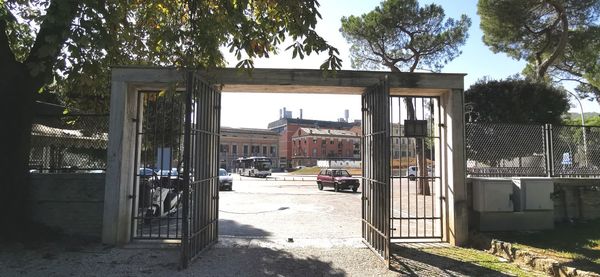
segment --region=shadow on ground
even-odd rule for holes
[[[251,225],[241,224],[235,221],[231,220],[223,219],[219,219],[219,235],[224,236],[230,236],[253,237],[263,237],[271,235],[271,233],[265,230],[257,228]]]
[[[477,262],[475,261],[465,262],[425,252],[419,249],[405,247],[400,245],[393,245],[391,249],[390,270],[394,271],[403,275],[418,276],[511,276],[506,274],[476,265],[469,262]]]
[[[184,271],[195,275],[199,274],[203,276],[345,276],[348,274],[343,269],[335,268],[331,262],[321,260],[315,256],[298,256],[284,250],[267,248],[215,248],[209,250],[203,254],[196,260]]]

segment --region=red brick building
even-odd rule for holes
[[[359,120],[354,122],[336,121],[330,121],[314,120],[298,118],[289,118],[283,117],[276,121],[269,123],[268,129],[276,132],[280,134],[279,141],[279,163],[280,167],[292,167],[293,150],[292,137],[301,127],[310,128],[321,128],[343,130],[348,130],[354,127],[355,129],[360,130],[361,123]],[[360,159],[360,154],[358,158]]]
[[[292,137],[291,141],[292,147],[292,166],[317,166],[317,160],[360,160],[360,135],[354,131],[346,130],[327,129],[299,127]]]

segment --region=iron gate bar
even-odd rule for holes
[[[441,152],[438,148],[441,144],[441,118],[439,97],[394,95],[389,99],[391,126],[397,127],[398,135],[392,133],[389,140],[391,145],[395,145],[394,142],[397,138],[397,152],[398,169],[397,174],[391,174],[391,199],[398,195],[398,210],[395,209],[395,199],[389,209],[392,214],[390,218],[392,235],[389,239],[441,239],[443,235],[443,226],[444,222],[442,212],[443,204],[442,191],[443,187],[441,169]],[[425,137],[408,137],[403,133],[402,122],[403,115],[409,118],[408,111],[403,111],[403,98],[412,103],[415,111],[415,119],[428,120]],[[417,165],[418,170],[414,177],[410,177],[401,173],[404,166],[408,169],[411,165],[410,159],[411,155],[411,146],[416,147],[418,143],[422,144],[420,151],[412,153],[424,161],[425,169]],[[431,177],[427,172],[429,167],[428,157],[435,159],[431,171]],[[418,195],[419,187],[423,190],[428,188],[431,195]],[[394,169],[394,152],[390,152],[390,166]],[[406,194],[406,203],[403,203],[403,194]],[[429,176],[419,176],[422,171]],[[393,188],[397,182],[398,192]],[[405,155],[407,164],[402,163]],[[441,209],[436,209],[436,201]],[[396,104],[398,112],[393,111]],[[427,149],[427,141],[429,141],[429,149]],[[424,113],[429,108],[429,114]],[[411,188],[414,184],[414,194]],[[421,103],[420,109],[416,104]],[[401,139],[406,139],[405,144]],[[440,172],[439,176],[435,172]]]
[[[206,249],[218,241],[218,150],[220,135],[220,92],[216,90],[209,84],[201,79],[198,74],[190,71],[186,76],[187,97],[186,106],[186,134],[184,138],[184,173],[187,179],[184,191],[184,222],[181,257],[181,267],[186,268],[193,259]]]
[[[387,103],[389,96],[389,88],[387,78],[383,78],[380,83],[367,88],[361,97],[363,126],[361,140],[361,154],[363,162],[362,167],[362,178],[363,182],[362,197],[362,237],[365,244],[389,265],[389,210],[390,204],[389,183],[389,167],[377,165],[385,164],[389,159],[389,144],[387,140],[389,133],[387,118],[389,114]]]
[[[170,132],[165,126],[182,126],[184,103],[180,103],[179,98],[184,94],[176,91],[162,95],[159,91],[138,91],[136,97],[136,116],[130,120],[135,122],[134,170],[132,188],[132,193],[129,197],[133,200],[132,204],[130,239],[135,240],[181,239],[180,226],[182,219],[179,207],[172,208],[164,215],[166,208],[160,196],[157,203],[152,203],[152,193],[159,195],[166,189],[163,185],[178,186],[180,173],[178,168],[176,180],[171,180],[169,173],[164,177],[164,171],[170,172],[173,167],[173,157],[181,161],[181,140],[184,133],[177,128]],[[159,149],[167,145],[170,152],[168,164],[162,159],[158,161],[152,161],[152,154],[157,154]],[[149,207],[157,205],[158,215],[148,215],[147,211]],[[147,166],[153,162],[161,171],[150,174],[146,170],[155,171]],[[169,180],[163,181],[165,177]],[[179,121],[181,125],[177,125]]]

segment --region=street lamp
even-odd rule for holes
[[[579,104],[581,112],[580,117],[581,115],[582,128],[583,134],[584,152],[585,162],[585,166],[588,167],[587,145],[586,135],[585,124],[584,113],[582,105],[580,100],[575,94],[568,90],[566,90],[569,94],[575,98]]]

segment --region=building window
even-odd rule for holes
[[[275,150],[275,146],[271,146],[270,149],[270,154],[274,155],[275,153],[276,155]]]
[[[330,144],[333,145],[334,143],[334,141],[332,140],[330,140]]]
[[[248,155],[248,145],[244,145],[243,147],[243,151],[244,155]]]
[[[315,143],[317,143],[317,139],[313,137],[313,143],[317,144]]]
[[[266,156],[267,154],[267,146],[263,146],[263,155]]]
[[[317,149],[315,148],[314,147],[312,152],[314,153],[312,153],[314,158],[315,157],[317,156]]]
[[[233,154],[237,154],[237,145],[232,145],[232,152]]]

